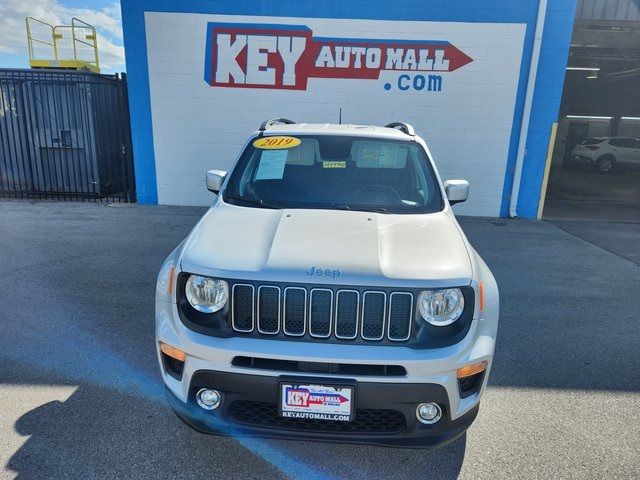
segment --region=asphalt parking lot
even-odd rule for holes
[[[441,449],[430,451],[284,441],[221,438],[199,434],[186,428],[165,405],[154,352],[153,311],[155,275],[164,257],[180,242],[205,210],[201,208],[122,206],[74,203],[0,202],[0,478],[40,479],[45,478],[351,478],[640,478],[640,280],[639,225],[571,222],[558,223],[488,219],[462,219],[463,229],[495,274],[501,293],[501,322],[493,372],[477,420],[464,437]]]

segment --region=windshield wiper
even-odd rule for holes
[[[360,211],[364,212],[387,213],[387,209],[383,207],[367,206],[363,206],[344,204],[333,204],[333,207],[343,210]]]
[[[270,209],[281,209],[282,207],[274,205],[267,203],[260,199],[248,199],[243,197],[230,195],[224,195],[223,200],[233,200],[239,202],[243,202],[250,205]]]
[[[367,212],[383,213],[387,213],[387,209],[383,207],[357,207],[351,209],[353,210]]]

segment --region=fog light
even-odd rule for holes
[[[426,403],[419,404],[416,410],[416,416],[419,421],[424,424],[433,424],[437,422],[441,417],[442,411],[438,404],[430,402]]]
[[[206,410],[213,410],[217,408],[221,402],[221,395],[217,390],[203,388],[198,391],[196,395],[196,401],[200,407]]]

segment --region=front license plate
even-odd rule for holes
[[[280,383],[280,415],[289,418],[297,418],[340,421],[347,422],[353,420],[354,388],[349,386],[329,386],[306,384]]]

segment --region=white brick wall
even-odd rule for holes
[[[299,122],[336,122],[340,105],[343,113],[343,123],[382,125],[391,121],[410,122],[427,141],[443,178],[467,178],[471,183],[470,201],[455,207],[459,214],[497,216],[499,212],[514,111],[525,24],[494,24],[439,22],[417,22],[228,16],[147,12],[145,15],[158,198],[160,204],[207,205],[213,198],[204,186],[205,171],[212,168],[229,169],[247,138],[265,118],[283,116]],[[210,87],[204,80],[206,25],[211,21],[238,23],[279,23],[309,26],[314,36],[379,39],[420,40],[446,40],[474,59],[472,63],[452,72],[443,72],[443,92],[383,90],[384,82],[395,83],[399,72],[382,72],[379,80],[364,80],[311,78],[305,91]]]

